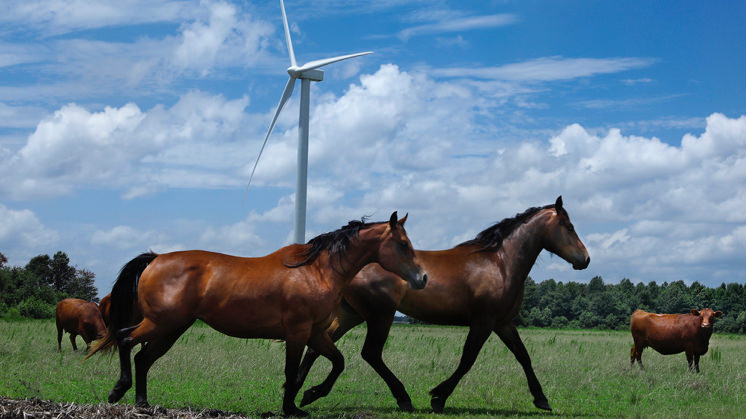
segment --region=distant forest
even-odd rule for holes
[[[51,318],[55,317],[56,304],[64,298],[77,298],[89,301],[98,302],[98,291],[94,284],[95,274],[90,271],[70,266],[70,258],[63,252],[59,251],[52,256],[46,255],[40,255],[32,258],[25,267],[13,267],[7,266],[7,258],[0,252],[0,317],[9,320],[24,318]]]
[[[606,284],[601,276],[595,276],[589,283],[559,282],[551,279],[536,283],[530,276],[526,282],[522,309],[515,321],[518,326],[583,329],[612,329],[621,330],[629,328],[629,317],[636,308],[659,313],[687,313],[692,308],[700,309],[707,307],[724,312],[723,316],[715,324],[715,331],[735,333],[746,333],[746,286],[736,283],[723,284],[715,288],[706,287],[696,281],[688,287],[683,281],[658,283],[654,282],[633,284],[629,279],[623,279],[617,284]],[[32,258],[25,267],[7,267],[7,259],[0,252],[0,318],[53,318],[56,304],[61,299],[72,297],[97,302],[98,291],[94,285],[95,275],[89,271],[70,266],[70,261],[66,254],[60,251],[53,256],[41,255]]]

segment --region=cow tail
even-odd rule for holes
[[[115,343],[117,343],[116,332],[130,325],[129,323],[133,320],[137,296],[137,292],[139,280],[142,273],[147,267],[159,255],[152,252],[147,252],[139,255],[124,265],[121,270],[112,289],[110,307],[110,319],[104,336],[100,339],[94,342],[85,358],[87,359],[99,351],[108,351],[116,347]]]

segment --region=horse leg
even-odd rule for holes
[[[382,353],[388,336],[395,312],[395,310],[380,316],[371,317],[367,322],[368,330],[361,354],[364,360],[375,370],[388,386],[392,394],[395,398],[400,409],[404,411],[413,411],[414,409],[410,397],[402,383],[387,366],[382,359]]]
[[[116,339],[118,348],[120,363],[120,376],[114,387],[110,392],[108,396],[108,403],[114,403],[120,400],[129,388],[131,388],[132,383],[130,354],[132,346],[129,335],[137,326],[137,325],[116,331]]]
[[[134,357],[135,362],[136,400],[136,405],[142,407],[148,407],[147,394],[147,375],[150,368],[156,360],[165,354],[193,322],[193,321],[187,325],[170,334],[163,334],[159,332],[156,337],[147,342],[139,352]]]
[[[297,379],[300,360],[302,356],[304,348],[308,342],[310,335],[310,327],[287,332],[286,337],[285,391],[283,397],[283,411],[286,416],[309,416],[308,413],[298,408],[295,403],[295,398],[300,388],[297,384],[296,379]]]
[[[312,335],[308,343],[309,348],[311,348],[317,353],[332,361],[332,370],[324,381],[320,384],[312,387],[304,393],[300,406],[302,407],[322,397],[328,395],[337,379],[344,369],[344,358],[340,351],[336,348],[329,335],[325,331],[321,331]]]
[[[339,308],[335,319],[330,327],[326,331],[329,335],[330,339],[335,342],[343,336],[349,330],[363,322],[363,318],[361,317],[351,308],[345,309],[346,303],[343,301]],[[312,366],[320,354],[309,346],[300,364],[298,376],[296,380],[297,389],[301,389]]]
[[[534,372],[529,355],[514,325],[511,321],[510,323],[501,327],[495,328],[495,332],[512,353],[521,365],[523,369],[527,379],[530,391],[534,398],[533,402],[536,407],[541,409],[550,411],[552,410],[537,378]]]
[[[491,322],[485,321],[480,321],[471,325],[464,347],[461,359],[455,372],[447,379],[434,388],[429,392],[431,396],[431,406],[434,412],[438,413],[442,413],[447,399],[453,391],[460,380],[470,369],[475,361],[483,345],[491,333]]]

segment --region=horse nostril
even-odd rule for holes
[[[428,275],[426,274],[424,274],[422,278],[422,282],[424,286],[426,284],[428,279]]]

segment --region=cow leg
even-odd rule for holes
[[[312,387],[304,393],[300,406],[302,407],[322,397],[328,395],[337,379],[344,369],[344,358],[340,351],[335,346],[327,332],[324,330],[312,335],[308,343],[309,348],[313,348],[318,354],[320,354],[332,362],[332,370],[325,380],[320,384]]]
[[[58,347],[58,351],[61,352],[61,342],[63,333],[63,329],[61,325],[58,322],[57,326],[57,330],[58,334],[57,333]]]
[[[71,333],[70,336],[70,340],[74,351],[77,351],[76,338],[77,335],[75,333]]]
[[[687,361],[688,363],[688,367],[689,371],[693,371],[693,360],[694,356],[692,352],[687,351],[686,354]]]
[[[431,406],[434,412],[438,413],[442,413],[447,399],[451,394],[462,377],[469,371],[476,359],[483,345],[491,333],[492,326],[494,320],[479,319],[479,321],[475,321],[470,327],[460,362],[456,370],[451,376],[430,391],[431,399]]]
[[[643,364],[641,360],[641,356],[645,346],[641,341],[635,341],[632,347],[630,356],[631,366],[633,366],[636,359],[641,369],[644,370]]]
[[[695,369],[697,373],[700,373],[699,364],[700,355],[695,354],[694,357],[694,361]]]
[[[534,398],[533,403],[538,408],[550,411],[552,410],[532,367],[530,357],[514,325],[511,321],[509,324],[495,328],[495,332],[514,355],[522,367],[527,379],[530,391]]]
[[[368,330],[361,354],[363,358],[379,375],[386,383],[395,398],[400,409],[404,411],[413,411],[414,409],[410,398],[403,384],[386,365],[382,358],[382,353],[394,318],[395,310],[382,316],[378,316],[371,318],[367,321]]]

